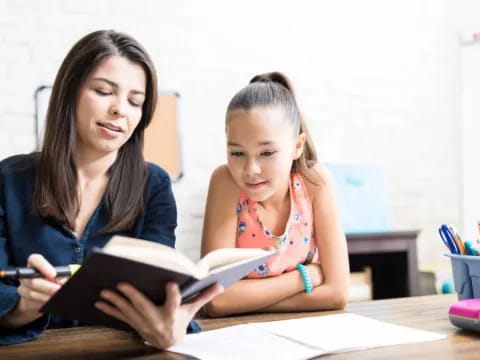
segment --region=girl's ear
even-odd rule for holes
[[[306,138],[306,137],[305,133],[302,133],[298,135],[295,141],[295,147],[294,156],[294,160],[296,160],[302,155]]]

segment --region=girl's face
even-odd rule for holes
[[[76,152],[86,155],[101,156],[117,153],[121,146],[125,144],[132,134],[139,123],[142,116],[142,106],[145,99],[146,89],[146,76],[142,67],[121,56],[111,56],[101,61],[98,65],[89,75],[79,92],[76,110]]]
[[[277,194],[281,196],[288,190],[289,177],[293,160],[298,158],[303,151],[304,135],[294,135],[292,127],[283,109],[277,106],[258,106],[248,110],[240,109],[231,111],[227,115],[226,129],[228,166],[233,177],[240,188],[254,201],[264,201]]]

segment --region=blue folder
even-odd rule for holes
[[[347,164],[327,163],[326,166],[332,174],[334,179],[336,200],[344,230],[347,233],[382,232],[388,230],[388,211],[386,194],[386,183],[384,171],[381,166],[374,164]]]

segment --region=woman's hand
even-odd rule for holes
[[[24,279],[20,280],[20,285],[17,290],[20,298],[15,309],[0,320],[0,325],[11,328],[20,327],[35,320],[43,315],[39,310],[62,285],[62,280],[56,278],[56,272],[53,266],[40,254],[31,254],[27,261],[27,267],[33,267],[38,271],[43,274],[45,278]]]
[[[121,283],[116,287],[123,296],[111,290],[103,290],[100,295],[111,304],[104,302],[98,302],[94,305],[100,310],[111,316],[127,323],[139,333],[139,335],[151,345],[159,349],[165,349],[179,342],[185,334],[187,326],[197,311],[214,297],[223,291],[222,287],[217,284],[209,288],[196,297],[191,301],[182,305],[180,291],[176,283],[168,283],[166,287],[166,300],[164,306],[157,306],[131,285],[125,283]]]

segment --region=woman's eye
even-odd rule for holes
[[[100,95],[103,96],[107,96],[112,94],[113,93],[100,89],[95,89],[95,92]]]
[[[241,156],[243,155],[243,152],[235,151],[237,152],[233,152],[229,153],[232,155],[230,156],[238,156],[236,157]]]

